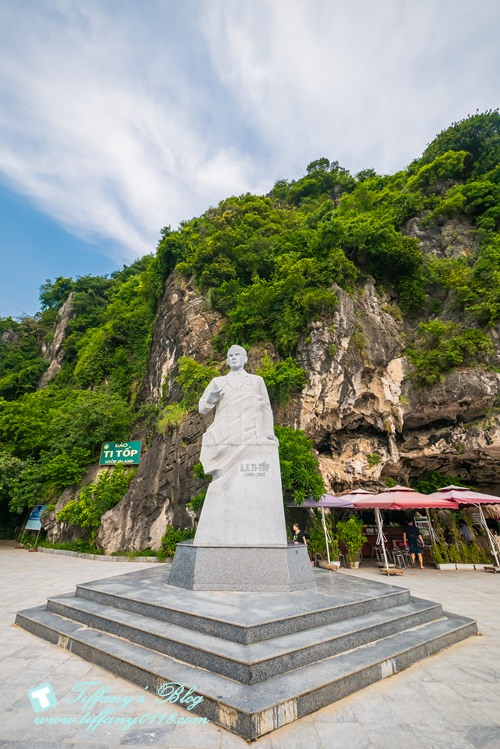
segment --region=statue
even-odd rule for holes
[[[200,459],[205,472],[216,478],[218,474],[227,472],[241,451],[241,446],[250,444],[277,445],[278,441],[273,432],[273,416],[266,387],[262,377],[247,373],[244,368],[247,361],[247,355],[245,349],[239,346],[232,346],[227,353],[227,363],[230,368],[229,375],[214,378],[207,387],[199,402],[199,412],[205,415],[216,405],[216,412],[214,421],[203,436]]]
[[[194,541],[194,545],[282,545],[287,543],[286,536],[277,439],[274,434],[272,412],[264,380],[259,376],[248,373],[244,368],[248,358],[245,349],[239,346],[232,346],[227,353],[227,361],[230,371],[227,375],[214,378],[206,388],[199,402],[199,412],[205,415],[215,408],[215,418],[203,437],[200,459],[205,472],[213,476],[208,489]]]
[[[206,388],[199,402],[199,410],[204,416],[215,410],[214,418],[203,437],[200,457],[205,473],[212,475],[194,539],[178,544],[168,579],[170,585],[194,590],[235,591],[241,592],[256,591],[290,591],[314,588],[315,584],[306,545],[287,544],[278,447],[278,441],[274,434],[272,412],[266,387],[262,378],[244,371],[248,356],[241,346],[232,346],[227,353],[227,361],[230,371],[227,375],[215,377]]]

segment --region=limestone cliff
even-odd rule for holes
[[[284,415],[287,421],[306,431],[317,446],[322,473],[332,491],[341,491],[360,482],[372,484],[385,475],[408,481],[423,471],[438,470],[482,486],[497,483],[496,466],[500,449],[500,417],[494,413],[498,400],[500,373],[482,366],[452,370],[440,383],[433,386],[417,386],[411,378],[411,368],[404,354],[404,324],[392,317],[390,301],[379,294],[369,280],[352,299],[343,290],[338,290],[340,305],[332,320],[313,323],[309,334],[300,345],[298,359],[308,373],[309,381],[303,391],[286,410]]]
[[[498,482],[496,466],[500,453],[500,417],[495,413],[500,382],[500,373],[485,367],[460,368],[449,373],[442,382],[431,387],[417,386],[410,377],[411,368],[405,356],[405,324],[397,314],[389,296],[378,292],[373,281],[369,279],[352,297],[338,287],[339,306],[331,317],[311,323],[298,346],[297,361],[307,371],[308,385],[276,415],[276,421],[305,430],[316,446],[321,470],[329,489],[335,493],[360,484],[379,487],[381,479],[388,476],[409,481],[423,471],[437,470],[459,476],[477,485],[494,487]],[[124,500],[103,518],[98,540],[107,552],[158,546],[168,522],[181,527],[193,522],[184,506],[201,486],[191,469],[198,460],[201,436],[209,420],[191,412],[179,428],[155,437]],[[220,317],[207,307],[206,301],[186,282],[171,276],[158,314],[149,364],[140,396],[142,403],[158,403],[167,391],[167,402],[179,396],[175,380],[177,359],[184,354],[202,361],[222,358],[212,349],[211,340],[220,328]]]
[[[424,471],[438,470],[494,492],[499,488],[497,465],[500,454],[500,418],[498,406],[500,349],[500,330],[490,331],[495,351],[480,365],[454,369],[433,387],[416,384],[405,350],[419,320],[405,321],[389,292],[382,292],[369,277],[351,294],[334,286],[339,302],[334,314],[310,323],[300,339],[296,355],[297,361],[307,374],[307,386],[275,414],[276,422],[303,429],[314,442],[325,483],[331,492],[340,492],[355,486],[379,487],[386,477],[409,482]],[[202,434],[211,419],[190,411],[178,428],[170,427],[165,434],[156,433],[147,445],[138,472],[122,502],[104,516],[97,540],[107,553],[122,550],[158,548],[168,523],[183,527],[195,522],[185,505],[203,486],[191,469],[198,460]],[[189,355],[201,363],[223,359],[211,343],[221,329],[222,319],[188,281],[173,273],[169,278],[158,310],[146,373],[136,403],[163,407],[181,398],[176,379],[178,358]],[[405,227],[408,234],[418,238],[425,251],[442,257],[469,252],[477,240],[467,224],[451,220],[438,227],[428,228],[416,218]],[[61,365],[62,340],[71,311],[71,298],[61,311],[52,347],[46,354],[51,363],[46,378]],[[53,516],[49,521],[49,537],[53,540],[68,536],[70,529],[54,523]],[[263,353],[256,348],[250,351],[249,370],[254,371]],[[439,300],[449,319],[452,301],[448,297]],[[73,495],[68,489],[60,499],[56,511]],[[271,346],[266,350],[275,356]]]
[[[54,328],[54,334],[50,343],[42,346],[42,352],[45,359],[49,364],[48,368],[41,377],[38,386],[40,388],[45,387],[56,375],[61,369],[64,358],[64,354],[63,343],[66,335],[68,324],[72,316],[73,308],[73,301],[74,293],[71,292],[58,312],[57,319]]]

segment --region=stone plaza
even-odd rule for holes
[[[2,631],[0,648],[2,681],[0,689],[0,747],[44,749],[58,745],[65,747],[142,747],[146,746],[220,748],[246,746],[248,742],[211,723],[196,723],[194,715],[177,704],[166,704],[156,696],[65,650],[13,626],[17,611],[45,603],[48,597],[72,592],[77,584],[152,568],[151,564],[99,561],[15,549],[13,542],[0,543],[2,571]],[[416,596],[440,603],[446,611],[476,619],[480,636],[471,637],[406,669],[256,740],[255,747],[325,748],[349,744],[357,749],[390,749],[428,746],[432,749],[496,749],[500,744],[500,699],[497,655],[500,642],[500,604],[498,596],[499,576],[478,572],[407,569],[396,585]],[[75,689],[81,683],[93,682],[89,690],[103,690],[121,704],[124,721],[114,723],[97,720],[103,705],[95,704],[85,722],[82,705],[76,704]],[[59,722],[45,723],[29,702],[28,691],[49,683],[59,702],[50,712]],[[379,572],[367,562],[357,571],[328,572],[317,570],[317,574],[343,578],[381,582]],[[171,719],[173,710],[177,716],[175,725]]]

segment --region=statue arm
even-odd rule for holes
[[[258,396],[259,402],[259,410],[261,418],[262,435],[271,441],[278,443],[278,440],[274,434],[273,415],[268,393],[264,380],[259,378]]]
[[[213,407],[217,404],[223,395],[223,391],[216,379],[213,379],[209,384],[205,390],[199,401],[199,405],[198,409],[200,413],[204,415],[208,414]]]

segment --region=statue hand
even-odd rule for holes
[[[224,392],[222,389],[218,389],[213,391],[208,395],[207,399],[208,403],[213,404],[217,404],[224,394]]]

